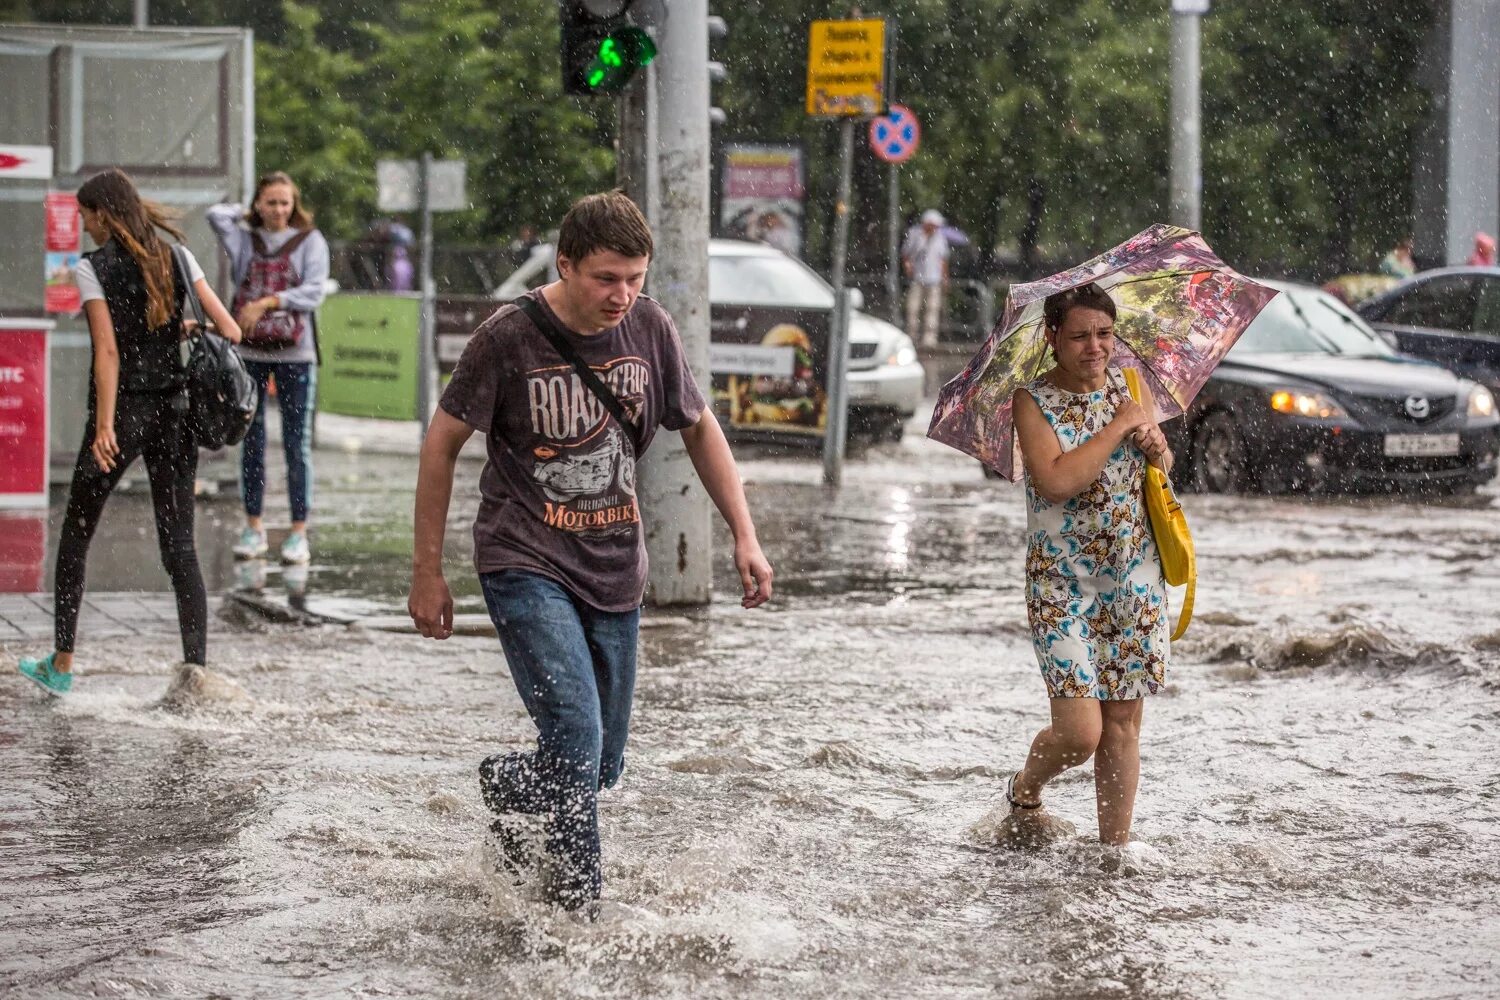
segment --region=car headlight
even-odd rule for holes
[[[918,356],[914,343],[909,337],[903,335],[896,343],[896,348],[887,357],[885,363],[891,366],[904,366],[916,363]]]
[[[1277,390],[1270,395],[1269,406],[1276,412],[1313,419],[1330,419],[1345,418],[1349,415],[1338,402],[1323,393],[1291,390]]]
[[[1494,395],[1484,386],[1477,386],[1470,392],[1467,411],[1469,417],[1486,418],[1494,416],[1496,411]]]

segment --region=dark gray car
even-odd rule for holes
[[[1401,352],[1427,359],[1500,392],[1500,267],[1454,267],[1423,272],[1384,293],[1360,304],[1356,311]]]

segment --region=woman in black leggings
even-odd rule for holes
[[[59,545],[55,575],[55,651],[42,659],[22,658],[20,671],[50,693],[61,696],[71,690],[75,628],[83,595],[87,552],[107,499],[135,457],[143,457],[150,483],[161,555],[175,592],[185,661],[202,665],[205,660],[207,607],[204,585],[195,550],[193,528],[197,448],[188,424],[181,310],[188,281],[196,288],[208,317],[228,339],[239,341],[239,329],[207,282],[190,252],[186,253],[189,275],[180,274],[159,229],[181,241],[184,237],[164,208],[141,198],[126,173],[112,168],[86,181],[77,194],[85,229],[100,249],[86,255],[76,272],[94,350],[88,399],[89,419],[75,468]]]

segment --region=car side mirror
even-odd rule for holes
[[[866,303],[862,290],[856,287],[851,287],[846,289],[847,298],[850,308],[857,310],[862,310]]]

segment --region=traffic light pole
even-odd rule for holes
[[[656,27],[659,56],[655,62],[657,146],[646,150],[646,158],[657,157],[659,215],[655,222],[655,255],[650,272],[653,295],[675,319],[690,366],[700,387],[710,386],[709,357],[708,245],[709,223],[709,100],[707,0],[673,0],[670,17]],[[638,493],[646,524],[646,543],[651,566],[649,600],[657,606],[708,603],[711,587],[711,506],[678,435],[659,436],[639,468]],[[644,169],[643,181],[653,172]]]

